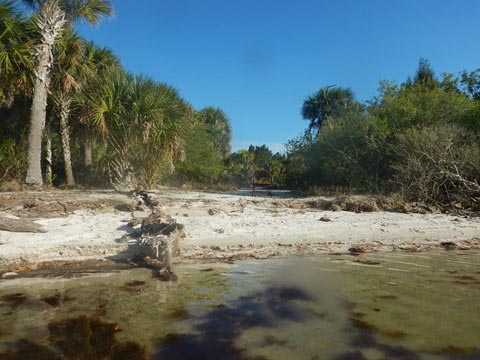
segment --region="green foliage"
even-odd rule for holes
[[[317,138],[313,138],[307,133],[301,137],[289,142],[287,146],[288,151],[287,174],[288,183],[302,187],[314,185],[351,187],[359,187],[369,190],[376,189],[380,181],[382,169],[381,165],[385,155],[383,151],[383,138],[377,126],[375,118],[359,114],[352,113],[335,119],[330,119],[323,124],[322,131]]]
[[[207,107],[197,113],[197,121],[204,126],[212,141],[216,150],[219,152],[222,158],[226,158],[231,152],[231,128],[230,121],[224,112],[219,108]]]
[[[359,104],[355,101],[353,92],[347,88],[328,86],[322,88],[312,95],[306,98],[303,104],[301,111],[303,118],[310,121],[309,129],[319,131],[324,121],[330,118],[335,118],[351,111],[355,111],[359,109]]]
[[[223,166],[221,157],[211,140],[210,135],[205,125],[197,125],[192,129],[185,148],[185,160],[177,165],[176,175],[180,177],[182,181],[198,184],[211,184],[218,180],[223,171]]]
[[[413,83],[414,86],[420,86],[432,89],[438,86],[438,82],[436,78],[435,74],[427,59],[423,58],[419,60],[419,65],[417,70],[415,76]]]
[[[175,159],[182,151],[191,123],[191,111],[189,106],[172,87],[154,81],[142,76],[130,76],[118,71],[114,71],[93,86],[80,101],[84,100],[90,110],[87,116],[87,122],[98,129],[113,152],[110,169],[113,181],[119,183],[126,182],[137,182],[141,185],[150,187],[157,183],[167,173],[173,170],[173,163]]]
[[[474,132],[478,134],[480,134],[480,100],[476,100],[473,104],[471,108],[465,115],[462,119],[461,123],[465,128]]]
[[[101,48],[73,33],[73,21],[84,20],[94,24],[104,17],[112,14],[111,2],[106,0],[62,0],[57,3],[48,1],[24,0],[34,10],[31,22],[25,20],[11,2],[1,2],[0,7],[0,114],[6,122],[0,131],[0,142],[2,153],[0,168],[5,171],[7,177],[20,175],[24,169],[14,170],[7,157],[12,155],[13,148],[19,153],[18,144],[25,146],[28,114],[31,103],[32,86],[30,75],[34,66],[33,52],[38,30],[34,25],[45,4],[58,5],[66,14],[68,22],[54,45],[53,60],[47,110],[47,117],[52,136],[53,162],[53,177],[60,185],[65,177],[64,160],[61,155],[62,148],[58,135],[60,131],[59,117],[64,114],[63,136],[69,133],[72,163],[78,182],[87,185],[104,185],[110,182],[116,186],[149,187],[156,185],[174,171],[174,164],[188,154],[186,165],[197,154],[191,134],[196,121],[205,124],[194,131],[200,134],[198,139],[207,153],[213,148],[215,155],[210,157],[214,165],[198,177],[212,181],[220,176],[223,170],[221,159],[230,153],[231,126],[228,119],[220,108],[207,108],[194,115],[194,111],[186,101],[182,99],[174,88],[141,75],[127,74],[120,65],[119,59],[107,48]],[[185,148],[189,139],[189,149]]]
[[[439,123],[458,123],[472,109],[472,103],[466,94],[444,91],[440,86],[432,88],[428,85],[421,84],[410,86],[405,84],[399,87],[392,87],[385,89],[378,99],[368,109],[369,113],[379,118],[390,130],[394,132],[414,126],[428,126]]]
[[[251,145],[248,149],[243,149],[231,154],[225,161],[226,174],[225,179],[229,182],[237,185],[238,186],[248,186],[251,184],[253,173],[258,170],[264,171],[269,174],[269,179],[278,184],[285,184],[285,156],[279,153],[273,154],[271,150],[265,145],[259,146],[255,146]]]
[[[93,25],[98,25],[101,20],[105,17],[109,17],[113,15],[113,9],[111,1],[107,0],[23,0],[23,2],[37,12],[41,12],[41,7],[47,2],[51,2],[56,1],[60,7],[65,13],[67,18],[71,21],[86,21]]]
[[[286,145],[287,154],[286,159],[286,164],[285,175],[286,183],[290,186],[303,188],[315,184],[316,161],[315,156],[314,146],[316,143],[316,139],[310,131],[306,131],[301,135],[288,141]]]
[[[468,73],[467,71],[463,71],[461,74],[461,83],[464,87],[466,92],[475,100],[480,100],[480,68]]]
[[[290,141],[287,145],[286,179],[289,184],[303,188],[340,186],[361,191],[401,191],[407,198],[447,205],[453,201],[475,204],[480,203],[480,142],[477,134],[480,129],[480,103],[475,99],[479,76],[477,71],[471,73],[463,72],[461,80],[450,74],[443,74],[439,81],[428,62],[422,58],[413,80],[409,79],[399,86],[385,81],[381,82],[379,94],[369,102],[364,113],[359,106],[346,111],[331,112],[328,116],[314,116],[314,97],[307,99],[302,109],[303,116],[312,120],[310,127],[321,125],[321,130],[315,138],[308,130],[304,135]],[[464,92],[458,85],[463,84]]]
[[[34,41],[32,32],[28,22],[17,10],[13,2],[8,1],[0,3],[0,106],[5,105],[11,105],[14,95],[31,85],[31,69],[33,65],[33,50]]]
[[[0,143],[0,174],[2,174],[0,178],[0,183],[18,179],[23,178],[26,171],[26,145],[24,141],[17,143],[11,138]]]

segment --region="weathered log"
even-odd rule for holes
[[[176,276],[173,271],[172,266],[172,261],[174,254],[178,253],[179,249],[178,245],[180,240],[184,233],[184,228],[182,224],[177,224],[173,218],[161,212],[155,212],[148,217],[143,219],[140,231],[140,235],[136,241],[130,244],[130,250],[136,257],[140,257],[146,265],[156,270],[156,275],[163,280],[168,281],[176,280]]]
[[[157,211],[152,214],[146,218],[142,220],[141,230],[143,235],[168,235],[175,231],[176,229],[183,230],[183,225],[176,223],[172,217],[161,212]]]
[[[5,218],[0,218],[0,230],[8,231],[13,232],[17,232],[40,233],[44,233],[48,231],[43,226],[28,220],[15,219]]]

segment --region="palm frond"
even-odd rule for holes
[[[113,8],[111,2],[107,0],[78,0],[70,2],[75,5],[72,9],[71,12],[76,19],[85,20],[91,24],[96,25],[105,17],[109,17],[113,16]]]

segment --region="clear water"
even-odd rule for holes
[[[165,283],[151,277],[150,270],[140,269],[73,279],[19,279],[0,282],[0,359],[147,359],[480,359],[480,252],[444,252],[435,253],[367,254],[356,256],[322,256],[239,262],[235,264],[184,265],[175,267],[180,279],[177,283]]]

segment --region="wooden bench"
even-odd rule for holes
[[[272,192],[271,188],[273,184],[272,180],[271,182],[271,177],[269,173],[263,170],[258,170],[253,173],[252,178],[252,196],[256,197],[256,187],[267,187],[267,194],[268,196],[272,196]]]

